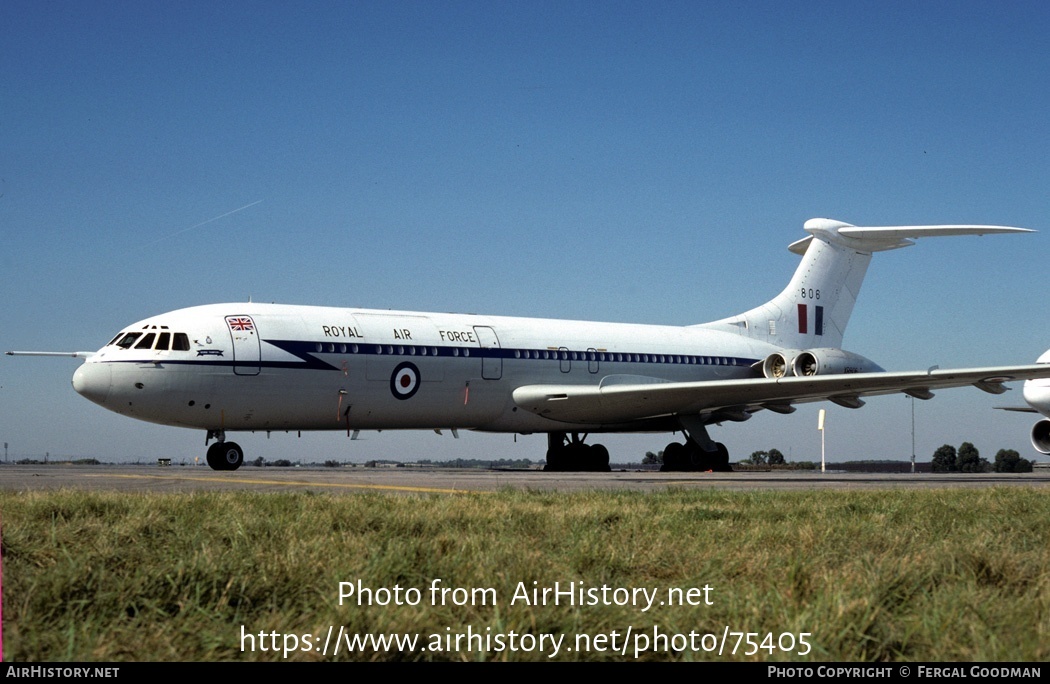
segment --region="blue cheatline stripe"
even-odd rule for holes
[[[633,364],[689,366],[752,366],[757,359],[717,355],[683,354],[659,354],[640,352],[610,352],[537,349],[457,347],[363,343],[340,343],[287,340],[262,340],[300,359],[300,362],[292,361],[220,360],[213,356],[190,359],[166,359],[159,362],[165,365],[200,365],[224,367],[256,367],[339,371],[343,369],[318,358],[334,354],[340,356],[371,356],[459,358],[465,360],[488,358],[515,361],[542,361],[611,364]],[[145,360],[114,360],[104,361],[108,363],[153,363]]]

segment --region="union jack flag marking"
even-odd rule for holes
[[[250,318],[244,317],[232,317],[227,319],[230,329],[234,331],[249,331],[253,330],[253,322]]]

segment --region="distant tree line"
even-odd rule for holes
[[[787,462],[783,454],[777,449],[774,448],[767,451],[756,451],[752,453],[750,457],[739,462],[746,465],[785,465]],[[663,450],[657,452],[647,451],[642,461],[643,466],[652,464],[659,465],[663,463]]]
[[[270,461],[266,461],[261,456],[251,461],[245,461],[245,465],[248,465],[258,467],[292,467],[294,464],[289,459],[278,459]]]
[[[981,457],[977,448],[971,442],[965,442],[957,449],[950,445],[944,445],[936,450],[931,461],[932,472],[951,472],[974,473],[995,472],[999,473],[1020,472],[1033,472],[1033,462],[1020,456],[1015,449],[999,449],[992,463]],[[776,447],[768,450],[755,451],[749,457],[738,462],[741,466],[775,466],[788,465],[784,455]],[[658,465],[663,463],[663,451],[656,452],[646,451],[642,464]],[[814,464],[807,462],[793,462],[792,467],[814,467]],[[853,463],[871,463],[882,464],[882,461],[858,461]]]
[[[1020,456],[1015,449],[1000,449],[991,463],[980,455],[977,448],[971,442],[965,442],[957,448],[946,444],[938,448],[933,454],[931,466],[933,472],[985,473],[1033,472],[1033,462]],[[417,464],[456,468],[495,468],[528,469],[535,464],[529,459],[454,459],[447,461],[420,460]],[[756,466],[782,466],[788,464],[784,454],[775,447],[768,450],[755,451],[747,458],[739,461],[739,465]],[[245,464],[260,467],[292,467],[294,463],[286,459],[267,461],[260,457],[252,461]],[[646,465],[659,465],[663,463],[663,450],[657,452],[647,451],[641,462]],[[379,460],[366,463],[365,467],[375,467],[381,464],[404,465],[394,461]],[[333,460],[327,460],[323,464],[328,467],[338,467],[343,464]],[[795,462],[792,467],[814,467],[810,462]],[[80,459],[77,463],[99,463],[94,459]],[[15,463],[37,463],[27,459]]]
[[[434,461],[427,459],[420,460],[416,463],[420,465],[430,465],[451,468],[509,469],[528,469],[535,465],[531,459],[468,459],[458,458],[445,461]]]
[[[643,465],[663,465],[663,449],[658,452],[647,451],[642,460]]]
[[[1033,466],[1031,461],[1021,457],[1017,451],[1012,449],[1000,449],[997,453],[993,464],[981,456],[976,447],[971,442],[964,442],[958,449],[948,444],[943,445],[934,452],[932,459],[932,472],[954,472],[971,473],[994,472],[1000,473],[1015,472],[1032,472]]]
[[[767,465],[772,466],[781,465],[785,465],[787,462],[783,454],[777,448],[773,448],[767,451],[763,450],[753,452],[748,459],[742,460],[741,463],[752,465]]]

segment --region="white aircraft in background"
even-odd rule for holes
[[[1037,421],[1031,430],[1031,442],[1034,449],[1043,454],[1050,454],[1050,410],[1050,379],[1044,378],[1040,379],[1029,379],[1024,384],[1023,395],[1028,407],[997,407],[1005,410],[1041,414],[1046,417]],[[1039,357],[1037,363],[1050,364],[1050,349]]]
[[[841,349],[842,339],[873,252],[913,245],[912,237],[1031,232],[1020,228],[975,225],[860,227],[826,219],[812,219],[804,225],[810,235],[789,247],[803,258],[787,288],[766,304],[720,321],[684,327],[248,303],[205,305],[168,312],[127,326],[99,351],[71,353],[87,358],[72,376],[74,390],[109,410],[145,421],[206,430],[207,462],[216,470],[235,470],[245,459],[241,447],[226,438],[228,432],[326,430],[447,429],[548,435],[547,470],[608,470],[609,454],[604,445],[584,443],[589,433],[684,432],[685,442],[674,441],[664,449],[665,470],[729,470],[728,450],[709,436],[708,425],[746,420],[760,410],[791,414],[798,403],[826,400],[859,409],[865,396],[901,393],[928,400],[935,389],[971,385],[995,394],[1005,391],[1004,382],[1050,377],[1050,364],[889,373],[862,356]]]

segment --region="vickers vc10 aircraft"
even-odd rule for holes
[[[592,433],[683,432],[685,441],[672,441],[664,450],[665,470],[728,470],[730,458],[724,445],[709,437],[708,425],[746,420],[760,410],[791,414],[799,403],[827,400],[848,408],[861,408],[865,396],[901,393],[928,400],[936,389],[970,385],[995,394],[1005,391],[1004,382],[1050,377],[1050,364],[888,373],[870,360],[840,347],[872,253],[911,245],[916,237],[1032,232],[1012,227],[972,225],[861,227],[826,219],[811,219],[804,224],[808,236],[789,247],[803,258],[788,286],[771,301],[734,317],[685,327],[249,303],[214,304],[172,311],[127,326],[97,353],[72,352],[87,357],[71,379],[76,392],[112,411],[145,421],[206,430],[207,462],[216,470],[235,470],[245,460],[241,447],[226,438],[231,431],[256,431],[444,429],[548,434],[547,470],[608,470],[609,454],[605,446],[585,442]]]

